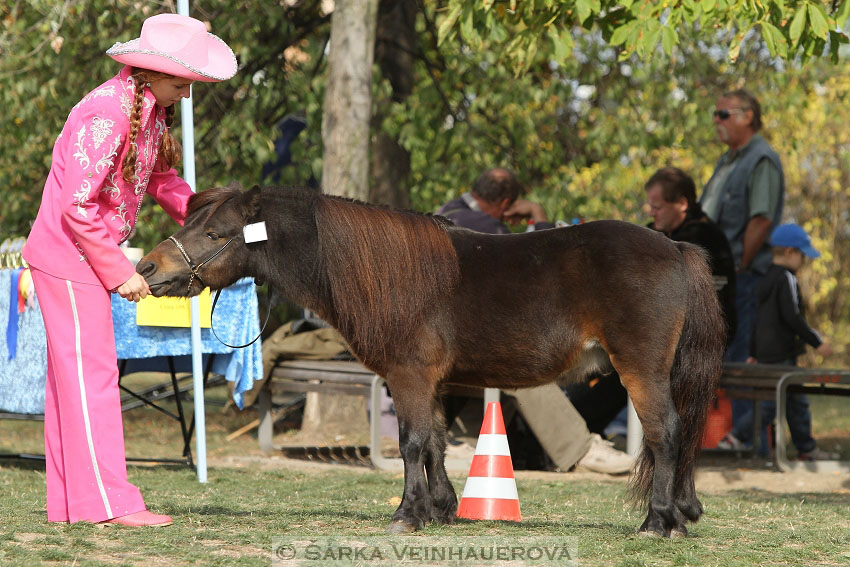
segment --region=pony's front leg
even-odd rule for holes
[[[434,396],[433,389],[427,391],[424,381],[411,380],[401,381],[388,375],[387,380],[392,394],[399,424],[399,446],[404,465],[404,491],[402,501],[387,529],[391,533],[408,533],[424,527],[431,518],[432,504],[424,467],[429,450],[432,420],[431,411]]]
[[[453,523],[457,512],[458,502],[454,488],[448,478],[445,467],[446,433],[446,426],[443,405],[436,399],[432,411],[432,427],[426,455],[425,464],[432,505],[431,520],[442,523]]]

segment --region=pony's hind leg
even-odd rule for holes
[[[686,517],[678,507],[675,497],[677,482],[677,464],[681,441],[681,423],[670,393],[669,380],[665,375],[651,381],[632,373],[620,372],[621,378],[628,391],[644,429],[645,443],[644,450],[639,459],[633,482],[633,489],[638,496],[648,497],[648,514],[639,531],[643,533],[654,533],[665,537],[687,534]]]
[[[424,379],[409,379],[409,376],[396,376],[388,375],[387,380],[393,399],[399,424],[399,446],[404,465],[404,490],[401,504],[395,512],[387,531],[391,533],[407,533],[423,528],[432,516],[431,496],[425,474],[424,466],[430,449],[432,420],[431,409],[434,404],[434,390]]]
[[[453,487],[447,476],[445,465],[446,435],[446,424],[442,404],[435,402],[432,412],[432,423],[431,434],[427,448],[425,464],[431,498],[432,508],[431,520],[442,523],[453,523],[458,505],[457,497]]]

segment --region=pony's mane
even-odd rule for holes
[[[236,185],[232,185],[227,187],[220,187],[208,189],[197,193],[191,196],[187,205],[187,217],[191,215],[196,211],[210,204],[215,204],[210,213],[211,214],[220,206],[232,198],[238,197],[242,194],[241,187]]]
[[[414,338],[412,334],[420,325],[436,298],[452,290],[459,278],[458,260],[444,220],[433,216],[409,211],[399,211],[331,196],[322,196],[317,200],[315,215],[323,270],[327,275],[328,294],[333,304],[334,323],[365,363],[379,364],[384,362],[387,343],[397,347]]]

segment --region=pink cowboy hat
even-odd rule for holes
[[[237,70],[236,58],[227,44],[215,35],[208,33],[204,23],[191,17],[175,14],[158,14],[143,21],[140,37],[125,43],[117,42],[105,53],[117,61],[134,67],[156,71],[193,80],[208,82],[221,81],[231,78]]]

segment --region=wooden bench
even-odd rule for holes
[[[719,386],[725,390],[727,397],[749,399],[756,401],[769,400],[776,401],[777,410],[776,415],[780,420],[784,420],[788,393],[803,393],[817,395],[850,395],[850,370],[818,369],[776,365],[733,363],[725,363]],[[806,470],[819,472],[850,471],[850,461],[789,461],[786,452],[785,426],[775,427],[775,461],[778,468],[783,471]],[[754,403],[754,419],[753,444],[754,452],[760,446],[761,426],[760,403]]]
[[[260,448],[265,451],[283,449],[272,442],[274,420],[271,415],[271,399],[274,394],[285,392],[316,392],[362,396],[372,399],[375,388],[375,374],[355,361],[336,361],[284,360],[276,363],[269,379],[261,390],[257,399],[259,415],[258,438]],[[378,434],[376,439],[372,430],[375,426],[370,418],[370,445],[368,451],[369,458],[378,466],[377,460],[381,460],[380,443],[380,410],[370,412],[370,417],[377,418]],[[353,452],[358,459],[362,456],[360,447],[353,447]],[[380,407],[380,390],[377,389],[378,405],[373,407]]]
[[[274,394],[286,392],[317,392],[363,396],[370,400],[369,424],[370,436],[368,455],[373,465],[383,470],[403,471],[402,459],[383,457],[381,450],[381,395],[385,380],[355,361],[332,361],[286,360],[278,361],[272,371],[271,376],[259,393],[257,400],[259,416],[258,437],[260,448],[265,451],[281,449],[273,444],[273,418],[271,414],[271,399]],[[448,392],[457,395],[482,397],[484,390],[453,385]],[[448,470],[468,471],[469,463],[448,458],[445,463]]]
[[[258,395],[259,421],[258,437],[260,446],[265,452],[276,448],[272,443],[273,419],[270,412],[272,394],[286,392],[321,392],[364,396],[371,400],[369,458],[376,467],[387,470],[402,470],[402,459],[385,458],[381,453],[381,394],[385,381],[355,361],[325,361],[287,360],[276,363],[269,380]],[[777,400],[777,415],[784,419],[787,393],[794,392],[822,395],[850,395],[850,371],[803,368],[790,366],[726,363],[719,383],[729,397],[755,400]],[[776,465],[782,471],[807,470],[821,472],[850,471],[850,461],[814,461],[810,462],[788,461],[786,451],[785,427],[776,427]],[[461,395],[482,395],[483,390],[453,386],[451,392]],[[753,445],[756,449],[760,443],[760,427],[754,427]],[[760,404],[755,403],[754,423],[760,423]],[[447,461],[447,468],[461,465]]]

